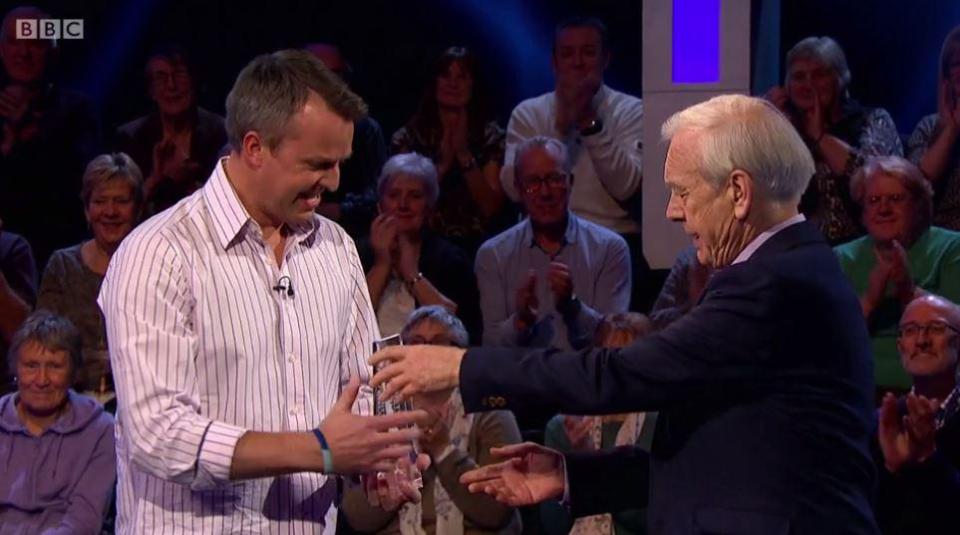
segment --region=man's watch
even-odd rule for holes
[[[594,118],[588,126],[580,130],[580,136],[589,136],[594,135],[602,131],[603,127],[603,121],[599,118]]]

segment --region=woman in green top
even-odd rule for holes
[[[954,301],[960,300],[960,233],[932,226],[933,191],[928,181],[916,166],[901,157],[888,156],[870,159],[851,180],[851,196],[862,208],[862,221],[869,234],[835,248],[842,268],[853,284],[858,295],[871,335],[875,359],[875,378],[878,391],[905,390],[910,387],[910,379],[902,369],[896,349],[897,326],[904,307],[915,297],[926,292],[936,293]]]

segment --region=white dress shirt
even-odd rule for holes
[[[123,242],[111,261],[99,299],[105,318],[119,408],[116,429],[118,464],[118,533],[334,533],[336,525],[336,480],[314,472],[231,482],[228,477],[237,441],[245,431],[306,431],[319,426],[351,375],[359,375],[364,384],[369,377],[368,358],[378,332],[363,271],[353,242],[339,226],[319,216],[287,236],[281,267],[231,186],[221,160],[204,188],[139,226]],[[372,397],[365,387],[354,410],[372,413]],[[288,277],[294,295],[274,289],[281,277]]]

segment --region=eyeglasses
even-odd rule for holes
[[[915,338],[922,332],[929,336],[935,336],[939,337],[943,336],[949,331],[956,333],[960,333],[958,329],[942,321],[933,321],[926,324],[909,323],[904,324],[899,327],[899,336],[902,338]]]
[[[871,195],[866,200],[867,204],[871,206],[878,206],[885,200],[892,205],[899,205],[906,201],[908,197],[904,194],[898,193],[897,194],[883,195]]]
[[[189,80],[189,73],[185,70],[179,69],[172,72],[162,71],[157,71],[151,74],[150,79],[151,79],[151,83],[157,86],[164,86],[170,83],[171,80],[177,84],[181,84]]]
[[[530,194],[535,193],[540,191],[544,185],[548,186],[553,189],[561,189],[567,187],[567,182],[568,174],[562,173],[551,173],[541,177],[533,176],[525,176],[520,179],[520,185],[524,192]]]

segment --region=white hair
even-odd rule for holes
[[[428,158],[415,152],[397,154],[388,159],[383,165],[377,184],[378,198],[382,199],[393,179],[400,175],[419,180],[423,185],[425,196],[429,207],[435,207],[439,194],[438,174],[434,163]]]
[[[691,131],[703,134],[699,138],[699,173],[709,182],[718,187],[724,183],[733,170],[742,170],[749,174],[774,202],[798,201],[815,172],[813,157],[802,139],[790,122],[770,103],[763,99],[739,95],[721,95],[677,112],[664,123],[661,130],[663,139],[668,142],[681,131]]]
[[[539,135],[527,139],[520,143],[516,150],[513,164],[515,169],[517,169],[522,158],[529,152],[537,148],[541,148],[550,154],[560,166],[562,171],[569,172],[573,164],[569,160],[569,156],[567,148],[562,142],[554,138],[546,136]]]
[[[833,39],[827,36],[820,37],[812,36],[800,41],[790,49],[786,55],[787,77],[794,62],[800,60],[813,60],[822,63],[832,70],[838,81],[840,94],[846,96],[851,79],[851,73],[842,47]]]

